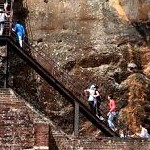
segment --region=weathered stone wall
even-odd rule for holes
[[[120,5],[122,6],[127,16],[130,21],[140,21],[144,20],[142,21],[148,20],[146,21],[150,20],[150,1],[148,0],[139,1],[141,0],[133,0],[129,1],[127,0],[119,0]]]

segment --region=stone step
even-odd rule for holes
[[[12,90],[8,88],[4,89],[6,88],[0,88],[0,96],[1,94],[12,95]]]
[[[12,146],[6,146],[8,145],[4,146],[6,145],[2,146],[4,145],[0,146],[0,149],[3,150],[23,150],[23,149],[19,147],[21,146],[14,146],[10,145]]]

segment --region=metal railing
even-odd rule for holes
[[[31,52],[32,57],[42,66],[57,80],[76,97],[87,107],[89,108],[88,102],[86,97],[83,92],[86,86],[88,85],[83,85],[81,82],[81,81],[74,79],[69,75],[67,71],[60,69],[61,67],[58,63],[54,61],[54,58],[51,58],[48,54],[43,51],[36,45],[37,49],[32,46],[35,45],[34,42],[27,37],[25,35],[23,44],[23,48],[27,53],[30,52]],[[12,33],[12,27],[13,7],[13,3],[14,1],[12,0],[11,3],[11,11],[7,12],[10,16],[8,20],[5,21],[5,29],[7,31],[2,34],[5,36],[11,36],[19,45],[18,40],[16,35],[13,31]],[[106,118],[106,111],[105,113],[100,110],[97,110],[101,112],[102,116]],[[82,82],[86,83],[86,81],[84,81]]]
[[[24,38],[23,46],[23,50],[27,53],[29,54],[29,52],[32,58],[33,58],[45,69],[58,81],[67,89],[86,107],[87,107],[89,111],[91,111],[89,106],[88,103],[87,96],[84,95],[84,92],[83,92],[86,86],[87,85],[82,84],[80,80],[77,80],[70,76],[68,72],[60,68],[62,67],[48,54],[45,51],[41,50],[39,46],[37,45],[35,45],[35,43],[27,37]],[[103,117],[105,118],[105,123],[107,127],[107,121],[106,123],[107,117],[107,111],[105,108],[103,111],[100,109],[98,109],[98,110]],[[15,33],[14,32],[11,34],[12,38],[16,37]],[[102,103],[101,106],[101,107],[105,107]],[[88,83],[85,81],[83,81],[83,83]],[[17,40],[16,41],[17,43]],[[18,44],[19,46],[19,43]]]
[[[83,93],[84,88],[85,90],[85,85],[81,85],[83,84],[78,80],[75,80],[74,78],[70,76],[68,72],[62,69],[61,70],[61,66],[55,60],[51,58],[51,56],[42,50],[36,45],[36,49],[33,45],[35,45],[35,43],[28,38],[26,37],[25,36],[24,41],[28,41],[27,42],[23,42],[23,48],[26,53],[31,53],[30,55],[42,66],[58,81],[67,89],[77,97],[82,103],[87,104],[87,98]],[[14,32],[11,34],[12,38],[16,37],[15,33]],[[17,39],[16,42],[18,42]],[[18,44],[19,46],[19,43]]]
[[[5,11],[4,9],[1,13],[4,13],[5,15],[4,27],[2,35],[0,35],[1,36],[10,36],[11,34],[12,27],[13,13],[13,8],[14,0],[10,0],[12,1],[8,1],[8,4],[9,10]],[[4,4],[1,3],[0,6],[1,10],[2,9],[4,8]]]

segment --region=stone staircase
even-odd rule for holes
[[[60,150],[65,148],[65,149],[70,147],[70,141],[66,134],[53,125],[53,123],[44,116],[25,101],[17,94],[11,89],[7,88],[8,89],[2,89],[1,87],[0,92],[0,150]]]
[[[49,131],[49,124],[47,120],[43,119],[40,115],[36,113],[20,98],[10,89],[0,89],[0,150],[15,150],[32,149],[36,149],[41,150],[40,146],[44,150],[44,149],[48,149],[48,145]]]
[[[66,141],[66,140],[62,138],[58,141],[61,143],[69,143],[69,145],[65,147],[61,147],[61,150],[150,150],[150,140],[136,139],[131,138],[129,139],[111,138],[103,138],[99,140],[96,139],[92,137],[79,137],[77,138],[73,138],[69,140]]]
[[[16,100],[15,97],[10,94],[9,91],[5,90],[3,90],[0,94],[0,123],[1,135],[0,133],[1,141],[0,139],[1,145],[1,149],[8,149],[10,148],[21,149],[19,148],[23,146],[21,145],[25,145],[27,141],[21,140],[25,137],[31,135],[28,133],[33,132],[32,123],[29,123],[29,126],[27,126],[23,123],[26,123],[27,119],[26,112],[25,108],[24,108],[22,103]],[[29,147],[32,146],[32,142],[29,142],[28,145]],[[27,132],[24,131],[28,128]],[[29,141],[30,139],[30,137],[29,136]]]

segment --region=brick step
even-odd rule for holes
[[[15,108],[14,109],[11,105],[10,107],[4,106],[2,107],[1,105],[0,110],[1,110],[0,115],[1,115],[0,118],[6,116],[12,116],[20,114],[18,113],[26,115],[28,115],[24,113],[28,113],[33,114],[29,112],[31,111],[29,111],[24,107],[23,106],[20,110],[19,106]]]
[[[4,94],[8,95],[6,94],[12,95],[11,90],[12,92],[12,90],[8,88],[4,89],[1,88],[0,90],[0,94]]]
[[[17,97],[9,95],[11,96],[8,95],[4,96],[3,96],[0,95],[0,100],[4,100],[2,99],[7,100],[9,99],[11,101],[21,101],[17,99]]]
[[[137,144],[141,145],[146,144],[150,144],[150,140],[146,142],[146,140],[143,144],[143,139],[129,139],[111,138],[106,138],[99,140],[97,140],[91,137],[82,137],[71,139],[70,139],[63,137],[63,134],[58,134],[58,132],[53,132],[53,137],[54,137],[57,144],[58,145],[62,145],[61,150],[66,150],[68,146],[72,146],[74,149],[92,150],[101,150],[99,149],[106,150],[117,150],[132,149],[133,147],[137,149],[139,149],[138,148]],[[142,149],[145,150],[147,149]]]
[[[0,148],[0,150],[23,150],[23,149],[19,147],[21,146],[14,146],[10,145],[10,146],[5,145],[1,145]]]
[[[16,97],[11,94],[8,94],[0,93],[0,98],[3,97]]]
[[[0,99],[0,105],[7,104],[8,105],[9,103],[9,105],[13,104],[11,105],[15,104],[19,103],[18,104],[22,102],[20,101],[21,102],[13,100],[8,99],[10,100],[6,99],[8,100],[4,99]]]
[[[4,96],[6,97],[1,97],[0,95],[0,103],[3,102],[7,102],[9,100],[10,101],[14,101],[19,102],[18,98],[17,100],[16,97],[13,97],[13,98],[9,96],[10,97]]]
[[[12,106],[10,105],[15,106],[25,106],[25,104],[21,101],[12,101],[8,100],[10,101],[6,100],[8,101],[2,101],[4,100],[1,101],[0,99],[0,105],[4,105],[3,106],[5,105]]]
[[[12,105],[2,104],[2,105],[0,104],[1,106],[0,106],[0,110],[2,111],[3,110],[3,111],[7,111],[7,110],[9,111],[9,110],[16,111],[18,108],[19,110],[26,110],[24,106],[20,104],[18,104],[15,106],[15,104]],[[21,108],[20,108],[21,107]],[[1,113],[1,112],[0,113]]]
[[[6,93],[0,93],[0,99],[3,98],[15,99],[18,100],[18,97],[17,99],[16,95],[13,94],[13,95],[10,93],[4,94]]]

